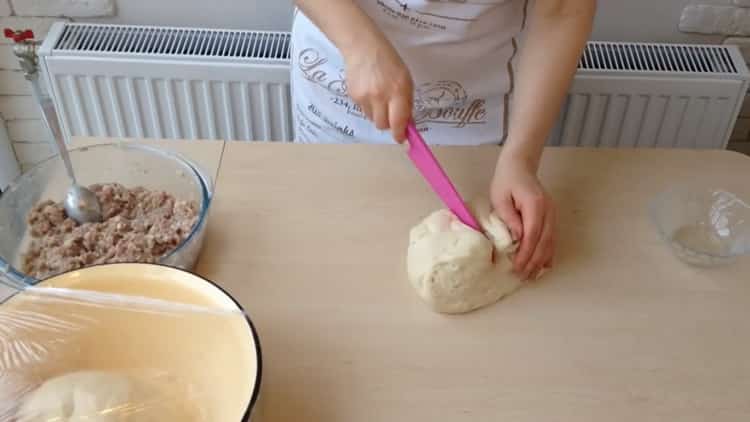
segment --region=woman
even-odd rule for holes
[[[429,143],[459,145],[504,143],[490,188],[491,199],[496,213],[505,221],[520,246],[514,260],[514,270],[525,279],[534,278],[542,269],[551,267],[555,250],[556,218],[554,205],[536,176],[544,144],[555,121],[591,29],[596,0],[297,0],[298,9],[293,26],[292,84],[297,142],[359,142],[382,143],[404,140],[406,123],[413,119]],[[524,33],[523,48],[519,47],[519,36]]]

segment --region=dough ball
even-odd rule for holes
[[[179,410],[179,403],[174,403],[174,397],[166,396],[153,386],[122,374],[105,372],[84,371],[71,373],[48,380],[24,398],[17,412],[17,422],[135,422],[187,421]]]
[[[469,312],[493,303],[518,288],[522,282],[512,273],[510,256],[516,246],[506,225],[492,212],[488,200],[479,200],[468,205],[488,237],[463,224],[453,213],[446,209],[434,212],[411,230],[407,259],[408,278],[420,297],[436,312],[453,314]],[[495,261],[492,261],[493,245],[495,249]]]

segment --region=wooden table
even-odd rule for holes
[[[259,328],[264,355],[263,419],[271,422],[438,421],[593,421],[750,421],[750,264],[747,259],[729,267],[701,271],[678,262],[657,235],[646,216],[646,204],[655,193],[677,182],[710,182],[750,197],[750,159],[730,152],[552,149],[545,152],[542,177],[560,206],[561,241],[558,266],[543,280],[484,310],[453,318],[432,313],[420,302],[405,278],[405,255],[409,228],[440,205],[398,147],[226,143],[206,243],[197,271],[223,285],[244,305]],[[494,147],[439,149],[437,154],[466,196],[485,194],[497,151]]]

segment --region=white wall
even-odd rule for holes
[[[155,24],[183,26],[199,26],[238,29],[247,29],[288,30],[291,22],[292,0],[119,0],[117,4],[117,17],[99,20],[116,23]],[[678,30],[678,22],[683,8],[689,4],[729,4],[730,0],[600,0],[593,39],[601,40],[684,42],[718,42],[721,38],[681,34]]]
[[[290,26],[293,8],[291,0],[117,0],[117,17],[97,20],[111,23],[142,24],[148,24],[235,29],[288,30]]]
[[[593,36],[594,40],[611,41],[656,42],[717,43],[722,41],[721,37],[679,33],[678,26],[681,14],[685,6],[692,4],[730,5],[731,0],[599,0],[597,14]]]

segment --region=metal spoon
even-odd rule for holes
[[[68,216],[80,224],[98,222],[102,221],[102,213],[100,204],[95,193],[77,183],[67,148],[64,142],[52,101],[49,97],[39,95],[37,86],[34,90],[42,109],[44,118],[51,132],[61,158],[65,166],[68,175],[71,181],[71,185],[67,191],[64,203],[64,208]]]
[[[102,221],[102,213],[100,204],[95,194],[90,190],[77,184],[69,154],[63,138],[57,114],[52,100],[48,95],[44,95],[39,84],[39,69],[36,51],[38,45],[33,39],[33,33],[29,31],[18,31],[6,30],[5,35],[15,40],[14,53],[19,57],[26,79],[31,83],[33,94],[41,107],[44,120],[52,135],[71,182],[71,186],[68,190],[64,202],[64,208],[68,216],[80,224],[85,223]]]

